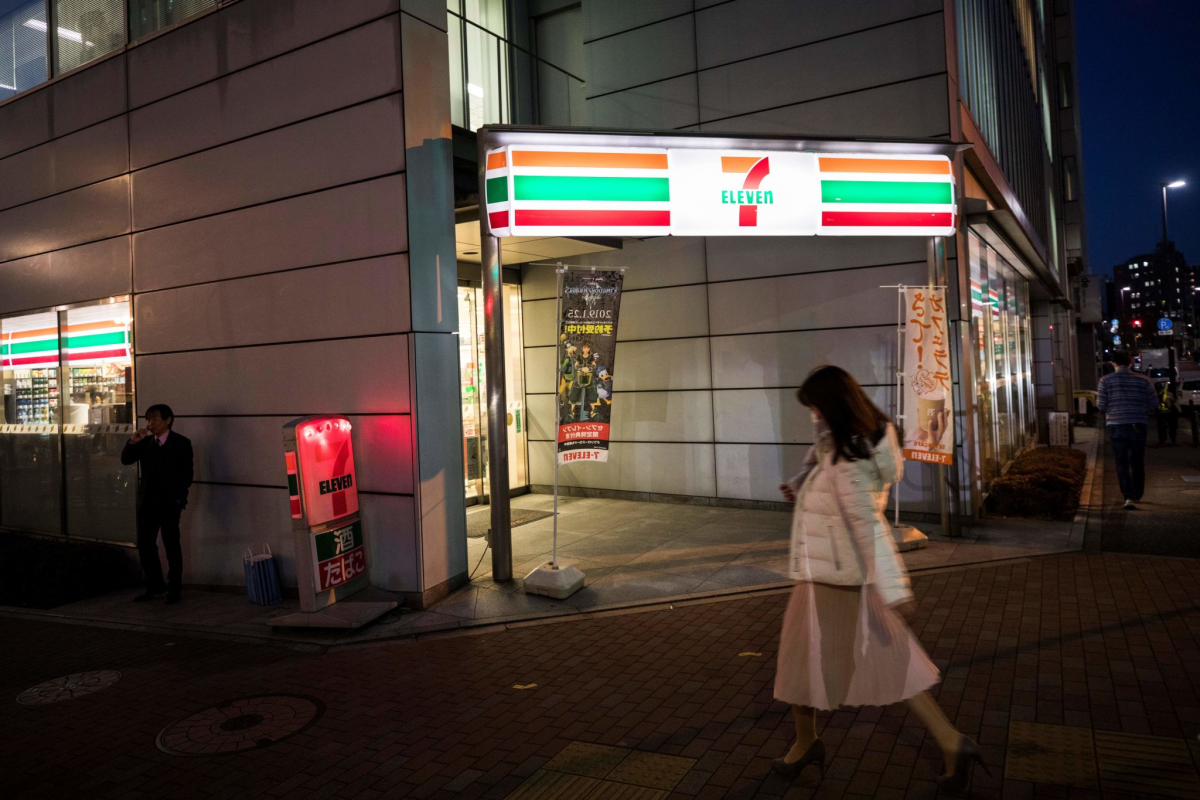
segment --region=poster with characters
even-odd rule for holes
[[[905,377],[904,395],[905,437],[903,452],[905,459],[945,465],[953,464],[954,440],[954,412],[950,358],[948,317],[944,289],[908,287],[904,289],[904,352],[903,373]]]
[[[623,278],[622,271],[585,268],[570,268],[564,271],[562,283],[560,328],[558,332],[557,387],[556,397],[558,416],[557,456],[559,464],[581,461],[607,461],[609,443],[617,327]]]

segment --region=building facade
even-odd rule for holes
[[[1159,242],[1153,252],[1136,255],[1113,267],[1113,280],[1118,296],[1121,333],[1127,344],[1136,353],[1140,348],[1173,345],[1189,351],[1193,346],[1194,331],[1188,327],[1194,325],[1197,299],[1193,266],[1188,264],[1185,255],[1176,249],[1173,241]]]
[[[973,144],[954,164],[962,224],[946,246],[957,409],[953,510],[965,519],[979,514],[991,480],[1044,430],[1048,412],[1069,409],[1075,360],[1068,282],[1083,205],[1062,184],[1078,142],[1061,97],[1071,3],[1036,0],[914,0],[848,5],[841,3],[541,0],[206,0],[24,0],[0,5],[0,62],[20,65],[1,75],[0,153],[0,325],[6,405],[0,444],[0,526],[49,535],[131,542],[135,474],[113,462],[137,417],[152,402],[168,402],[197,448],[197,485],[184,519],[186,579],[193,584],[240,584],[242,550],[265,540],[283,556],[285,582],[294,581],[280,427],[302,413],[345,413],[352,417],[372,581],[422,604],[440,597],[467,576],[465,507],[487,493],[477,181],[473,130],[486,123],[784,135],[943,139]],[[565,467],[560,478],[569,490],[704,503],[769,504],[814,440],[811,422],[793,396],[812,366],[835,362],[852,372],[883,409],[895,409],[896,295],[886,286],[929,282],[926,241],[900,238],[670,237],[625,241],[504,240],[510,487],[538,491],[552,484],[556,263],[626,267],[609,463]],[[899,490],[905,514],[936,516],[944,489],[933,469],[913,464]],[[64,8],[96,11],[84,21]]]

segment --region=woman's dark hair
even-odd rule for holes
[[[842,456],[851,461],[869,457],[873,446],[883,437],[889,420],[881,410],[873,404],[853,377],[843,369],[830,365],[816,367],[807,377],[796,395],[802,404],[819,412],[831,431],[834,443],[834,463]]]

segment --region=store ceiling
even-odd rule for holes
[[[506,266],[604,251],[616,249],[596,243],[557,237],[508,237],[501,240],[501,262]],[[459,261],[474,263],[481,263],[479,221],[468,221],[456,224],[456,254]]]

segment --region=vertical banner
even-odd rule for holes
[[[559,465],[575,461],[607,461],[611,413],[617,327],[623,274],[616,270],[568,269],[564,274],[561,301],[562,320],[558,338],[558,365],[559,381],[557,389],[558,422],[557,457]]]
[[[954,440],[954,414],[947,314],[944,289],[909,287],[904,289],[904,353],[903,372],[906,379],[904,391],[905,438],[903,451],[905,459],[947,465],[953,462]]]

